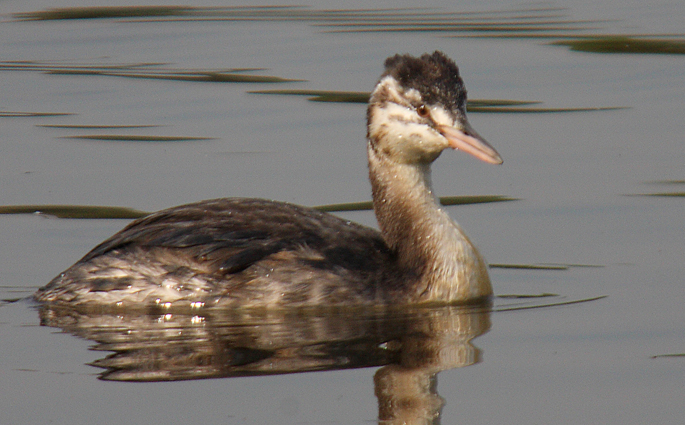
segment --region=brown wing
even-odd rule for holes
[[[138,248],[146,249],[163,248],[181,251],[215,272],[222,274],[236,273],[270,255],[284,251],[293,251],[304,248],[315,251],[320,259],[314,267],[356,269],[362,272],[370,272],[378,267],[379,262],[386,262],[393,256],[377,231],[341,219],[330,214],[286,203],[255,199],[225,198],[185,205],[161,211],[135,221],[91,251],[78,262],[83,263],[110,252]]]

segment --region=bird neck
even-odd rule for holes
[[[462,230],[439,205],[432,189],[430,163],[397,163],[377,152],[369,142],[369,169],[375,213],[385,242],[396,253],[399,267],[417,277],[420,283],[411,289],[420,301],[456,301],[488,297],[492,291],[485,263],[476,249]]]

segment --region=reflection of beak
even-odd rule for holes
[[[461,150],[472,155],[481,160],[493,164],[501,164],[503,160],[494,148],[489,145],[490,144],[469,126],[468,122],[462,122],[462,129],[449,126],[438,126],[439,131],[448,141],[450,148]]]

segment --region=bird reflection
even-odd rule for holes
[[[379,407],[379,421],[385,424],[405,423],[418,424],[438,423],[444,402],[437,392],[437,375],[440,371],[472,365],[481,361],[481,351],[471,343],[472,339],[490,330],[490,306],[457,306],[433,308],[371,309],[296,309],[286,310],[212,309],[202,308],[183,311],[162,308],[142,311],[118,311],[114,309],[77,309],[42,305],[40,309],[41,324],[54,327],[95,342],[94,350],[112,352],[105,357],[95,361],[91,365],[104,369],[99,379],[119,381],[165,381],[267,375],[381,366],[373,378]]]

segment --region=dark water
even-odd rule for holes
[[[359,104],[309,102],[304,97],[249,94],[253,90],[286,89],[369,91],[378,77],[383,59],[393,53],[443,50],[458,62],[471,98],[540,101],[545,108],[628,108],[570,113],[471,113],[470,121],[505,157],[502,167],[487,166],[458,153],[446,153],[435,165],[434,180],[439,195],[506,195],[519,201],[447,207],[493,264],[562,264],[561,269],[491,269],[497,295],[557,294],[546,298],[496,298],[493,311],[449,310],[296,317],[226,317],[225,311],[138,315],[45,312],[25,301],[0,306],[0,423],[372,423],[385,415],[416,423],[440,413],[442,423],[679,423],[685,415],[682,399],[684,357],[670,356],[685,353],[684,203],[683,196],[626,196],[685,192],[684,56],[676,55],[582,53],[544,43],[555,39],[522,38],[454,38],[445,32],[331,32],[330,21],[304,14],[297,19],[226,21],[129,21],[125,19],[46,21],[18,21],[7,14],[0,24],[0,111],[72,114],[54,116],[0,117],[0,205],[63,204],[120,206],[149,211],[202,199],[226,196],[265,197],[311,206],[368,200],[364,141],[364,107]],[[0,215],[0,298],[26,297],[128,221],[124,220],[69,220],[40,215]],[[683,34],[684,5],[675,3],[565,3],[566,9],[538,11],[527,3],[481,3],[459,6],[434,3],[442,11],[500,11],[474,17],[500,23],[522,8],[524,20],[570,21],[550,33]],[[269,68],[242,73],[308,81],[281,83],[218,83],[116,75],[84,75],[83,71],[116,67],[150,76],[151,69],[195,75],[233,68]],[[174,374],[184,381],[144,383],[115,382],[96,379],[113,365],[133,373],[108,377]],[[75,139],[71,137],[103,134],[207,139],[166,142]],[[27,12],[74,4],[5,1],[0,13]],[[504,309],[601,297],[596,301],[562,306],[508,311]],[[375,226],[371,212],[344,212],[344,217]],[[202,379],[233,374],[262,376]],[[314,10],[343,6],[317,3]],[[48,74],[52,66],[71,73]],[[96,126],[154,126],[102,129]]]

